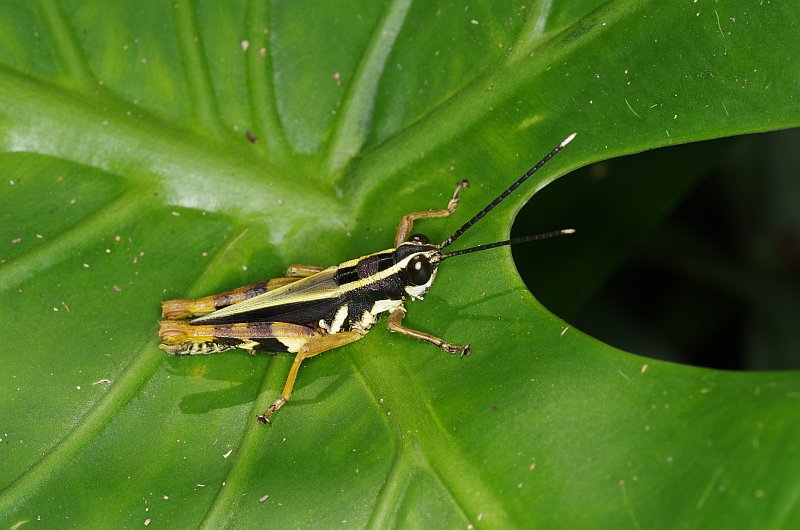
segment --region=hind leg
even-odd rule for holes
[[[258,421],[264,424],[270,423],[270,416],[282,407],[289,399],[293,391],[297,375],[300,367],[303,360],[320,354],[324,352],[353,342],[363,337],[363,333],[355,331],[347,331],[334,334],[319,336],[307,342],[298,352],[289,373],[283,389],[279,398],[272,403],[265,412],[257,417]]]
[[[159,336],[162,340],[161,349],[173,355],[192,355],[217,353],[236,348],[245,350],[252,354],[262,351],[277,353],[282,352],[297,352],[308,342],[320,336],[319,332],[309,327],[295,324],[281,323],[245,323],[218,325],[192,325],[186,321],[166,320],[159,323]]]

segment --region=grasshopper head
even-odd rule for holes
[[[395,252],[396,263],[400,265],[399,276],[403,283],[405,292],[413,299],[419,299],[423,298],[431,286],[436,275],[440,254],[438,246],[431,243],[427,237],[421,234],[414,234],[405,242],[398,246]]]

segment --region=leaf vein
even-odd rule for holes
[[[411,5],[411,0],[395,0],[387,6],[380,22],[376,26],[358,64],[352,81],[348,86],[339,119],[335,123],[331,141],[328,147],[326,165],[330,173],[335,174],[340,172],[358,153],[366,139],[366,134],[373,112],[378,86],[388,58],[404,22]]]
[[[193,0],[177,0],[174,9],[178,43],[188,84],[189,96],[192,100],[192,106],[196,111],[205,129],[220,138],[224,137],[225,133],[214,94],[214,90],[197,24],[196,11]]]

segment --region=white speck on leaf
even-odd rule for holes
[[[624,98],[624,100],[629,109],[637,118],[641,118],[641,117],[633,108],[628,101],[627,98]]]

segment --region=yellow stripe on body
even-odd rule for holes
[[[221,309],[193,320],[197,325],[204,321],[282,305],[328,299],[343,296],[350,292],[390,277],[405,268],[409,260],[418,255],[422,254],[429,258],[438,252],[434,250],[410,254],[399,263],[366,278],[357,280],[342,286],[336,286],[334,279],[334,274],[340,267],[355,267],[360,260],[379,254],[388,252],[385,250],[345,262],[338,266],[330,267],[316,274],[290,284]]]

